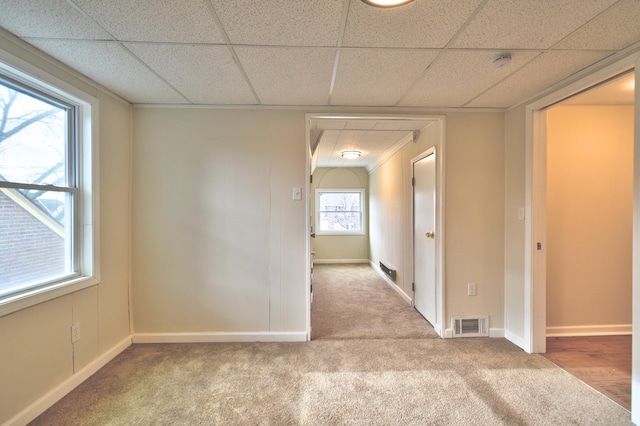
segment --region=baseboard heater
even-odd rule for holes
[[[383,263],[384,262],[379,262],[380,268],[384,273],[386,275],[393,281],[395,282],[396,278],[396,270],[391,268]]]
[[[488,315],[460,315],[458,316],[452,316],[451,321],[453,328],[453,337],[489,337],[488,319]]]

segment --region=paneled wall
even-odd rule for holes
[[[133,305],[135,333],[237,333],[241,332],[306,333],[305,242],[307,237],[305,195],[300,200],[293,200],[292,188],[305,188],[305,156],[304,113],[299,111],[166,108],[134,108],[133,239]]]
[[[35,55],[13,38],[0,33],[0,48],[48,72],[99,99],[99,176],[100,258],[101,270],[100,283],[92,287],[0,317],[0,424],[8,421],[21,413],[30,413],[37,400],[75,380],[81,370],[125,347],[130,336],[129,321],[129,234],[130,134],[131,129],[129,105],[106,94],[39,56]],[[71,324],[78,321],[81,326],[81,339],[72,345],[70,336]]]

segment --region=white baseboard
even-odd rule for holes
[[[303,342],[308,340],[307,332],[186,332],[184,333],[137,333],[132,336],[133,343],[212,343],[235,342]]]
[[[5,424],[7,425],[26,425],[52,406],[96,372],[122,352],[132,344],[131,337],[127,337],[119,343],[104,353],[95,360],[78,372],[74,374],[66,380],[17,414]]]
[[[580,336],[594,336],[617,335],[632,335],[632,324],[614,324],[612,325],[600,325],[578,326],[568,326],[546,327],[546,337]]]
[[[394,282],[381,270],[379,266],[375,265],[372,261],[368,261],[373,269],[380,275],[391,288],[397,292],[400,296],[407,304],[412,305],[412,300],[407,294],[402,291],[398,285]]]
[[[370,263],[369,259],[315,259],[314,257],[313,263],[316,264],[363,264]]]
[[[522,338],[507,330],[504,331],[504,336],[506,339],[524,350],[525,346],[525,340]]]
[[[490,328],[489,331],[489,337],[492,338],[504,338],[505,336],[505,330],[502,328]]]

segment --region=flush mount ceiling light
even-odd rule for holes
[[[496,55],[492,60],[492,65],[496,68],[500,68],[506,66],[510,63],[512,59],[512,55],[509,53],[503,53]]]
[[[357,158],[361,156],[361,152],[359,151],[351,150],[353,151],[342,151],[341,156],[348,159],[352,159]]]
[[[403,5],[411,2],[415,0],[362,0],[364,3],[372,6],[386,8],[394,7]]]

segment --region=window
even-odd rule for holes
[[[316,189],[316,205],[317,209],[316,222],[316,233],[327,235],[354,234],[364,234],[364,190],[360,189]]]
[[[91,105],[73,96],[0,63],[0,308],[1,315],[47,299],[41,295],[52,291],[51,298],[66,293],[60,289],[67,286],[73,291],[96,282],[93,254],[94,233],[91,176]],[[21,300],[20,306],[15,309],[7,309],[5,305]],[[25,303],[24,299],[39,295],[32,303]]]

